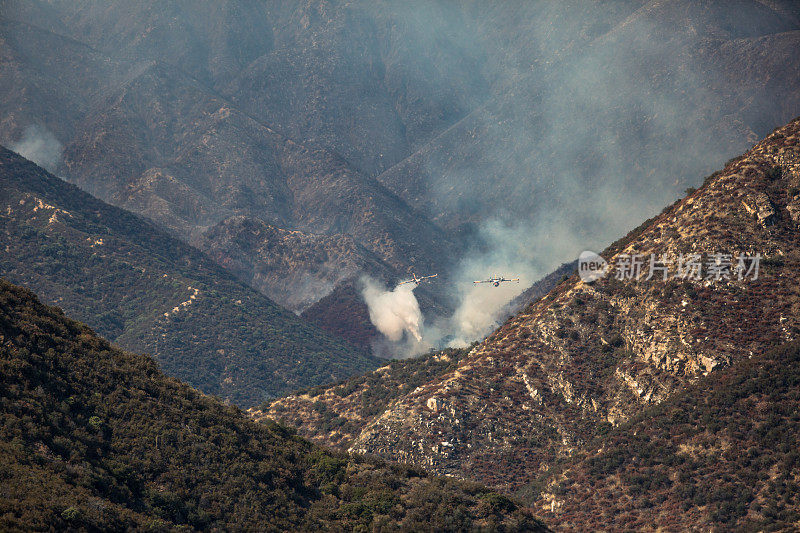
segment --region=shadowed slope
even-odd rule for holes
[[[103,203],[11,152],[0,148],[0,189],[3,201],[0,216],[0,235],[5,251],[0,258],[0,272],[9,279],[40,291],[43,297],[85,321],[125,348],[153,353],[167,372],[205,391],[242,405],[254,405],[264,399],[299,388],[341,378],[378,366],[377,360],[312,326],[236,280],[207,257],[135,215]]]

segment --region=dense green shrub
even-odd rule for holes
[[[382,527],[395,530],[541,530],[541,524],[526,511],[482,488],[448,479],[433,478],[407,467],[326,451],[297,437],[292,431],[274,423],[254,423],[236,409],[163,375],[150,357],[123,352],[92,333],[87,326],[66,319],[58,309],[41,306],[29,292],[0,280],[0,453],[0,530],[212,530],[374,530]]]

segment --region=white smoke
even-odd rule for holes
[[[410,283],[399,285],[390,291],[383,285],[364,275],[361,280],[363,286],[362,295],[368,307],[371,323],[390,341],[396,343],[402,341],[407,334],[417,342],[422,342],[422,335],[423,317],[417,300],[413,293],[416,284]]]
[[[391,290],[367,277],[362,278],[362,294],[369,310],[370,320],[384,337],[373,345],[376,354],[394,358],[410,357],[434,348],[463,347],[490,334],[505,317],[508,303],[535,281],[547,274],[573,253],[577,257],[578,245],[569,234],[555,233],[561,225],[546,229],[534,228],[527,224],[509,225],[498,219],[492,219],[481,225],[477,240],[483,244],[465,256],[452,273],[447,291],[454,296],[455,310],[451,316],[434,317],[427,326],[413,291],[418,285],[411,283],[400,285]],[[478,284],[472,282],[493,276],[520,278],[520,282],[505,282],[496,287],[490,283]],[[550,246],[541,246],[544,241]]]
[[[645,202],[620,208],[612,185],[596,188],[591,192],[595,200],[576,213],[556,208],[542,209],[537,219],[519,220],[510,223],[499,217],[489,219],[480,226],[477,239],[483,243],[482,249],[467,254],[460,262],[454,272],[455,292],[458,296],[455,311],[446,328],[450,331],[449,346],[462,347],[491,333],[507,316],[511,300],[534,283],[555,270],[561,264],[575,260],[583,249],[602,249],[659,210],[656,202]],[[510,278],[520,277],[520,283],[503,283],[498,287],[488,284],[475,285],[471,282],[495,275]]]
[[[61,143],[50,131],[43,127],[35,124],[27,127],[24,131],[22,138],[18,142],[10,144],[10,149],[49,171],[54,172],[61,159],[63,147]]]
[[[448,321],[449,338],[447,345],[454,347],[462,347],[491,333],[506,318],[509,302],[533,283],[551,272],[559,265],[576,257],[582,244],[574,229],[564,221],[552,218],[546,223],[534,224],[530,221],[508,223],[494,217],[482,224],[479,231],[479,240],[485,244],[482,248],[466,255],[455,270],[454,281],[454,292],[457,296],[456,310]],[[476,284],[472,282],[493,277],[520,278],[520,283],[504,282],[496,287],[490,283]]]
[[[453,331],[452,337],[447,344],[452,347],[463,347],[475,340],[482,338],[492,331],[499,323],[506,305],[526,287],[513,283],[504,283],[499,286],[487,285],[475,285],[462,292],[462,302],[449,321]]]

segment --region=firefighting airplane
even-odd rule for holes
[[[490,283],[497,287],[503,282],[518,282],[521,280],[518,278],[509,279],[502,277],[492,277],[485,280],[473,281],[474,284],[486,283]]]
[[[412,272],[412,278],[401,282],[397,285],[398,287],[405,284],[410,283],[414,283],[419,284],[426,280],[434,278],[438,276],[438,273],[433,275],[423,276],[418,277]]]

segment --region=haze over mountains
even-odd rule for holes
[[[141,2],[4,2],[0,7],[4,101],[0,105],[0,144],[48,147],[47,158],[59,175],[109,202],[138,212],[206,251],[242,280],[295,311],[302,311],[336,288],[351,286],[363,272],[390,285],[414,268],[418,273],[441,272],[441,283],[422,290],[428,333],[419,349],[445,342],[465,343],[489,332],[514,291],[488,299],[461,284],[504,268],[531,283],[587,247],[599,248],[650,215],[703,175],[797,113],[800,60],[796,54],[800,14],[794,1],[686,2],[531,2],[510,6],[481,2],[396,4],[391,2],[219,3],[192,7],[170,2],[155,10]],[[334,312],[315,311],[332,330],[346,330]],[[54,161],[52,141],[63,145],[63,157]]]

